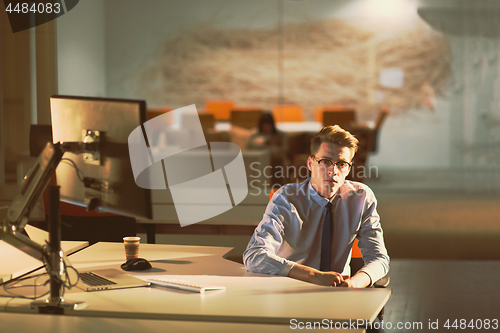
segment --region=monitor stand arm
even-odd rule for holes
[[[31,308],[37,309],[38,313],[55,314],[64,314],[65,310],[78,310],[86,307],[86,302],[66,302],[63,297],[65,287],[62,279],[64,272],[67,268],[63,259],[64,257],[61,247],[60,208],[59,210],[60,198],[60,186],[49,186],[49,238],[47,254],[47,269],[50,279],[50,291],[49,298],[44,301],[35,301],[30,304]]]
[[[70,142],[53,144],[49,142],[38,158],[35,165],[25,178],[20,191],[8,209],[0,229],[0,238],[6,242],[33,257],[47,264],[47,269],[50,279],[50,295],[48,300],[32,302],[31,306],[38,309],[39,313],[51,313],[60,314],[64,313],[64,309],[82,309],[85,303],[66,303],[62,297],[64,286],[62,280],[66,268],[60,244],[61,238],[59,200],[59,186],[49,186],[50,207],[49,214],[49,242],[48,246],[36,243],[21,233],[27,223],[30,212],[45,189],[62,158],[65,152],[84,153],[94,154],[100,150],[98,144],[91,142]]]

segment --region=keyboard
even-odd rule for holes
[[[79,273],[80,278],[84,284],[91,286],[101,286],[112,285],[116,284],[116,283],[98,275],[91,272],[86,272],[88,273]]]
[[[146,281],[156,285],[160,285],[160,286],[179,289],[188,291],[201,293],[205,293],[205,291],[218,290],[226,290],[226,287],[206,284],[205,283],[195,282],[179,279],[147,279]]]

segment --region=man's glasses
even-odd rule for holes
[[[317,164],[321,167],[328,168],[332,166],[333,165],[335,165],[340,172],[347,172],[352,166],[352,164],[346,161],[341,160],[334,162],[333,160],[325,158],[323,159],[317,159],[314,155],[310,155],[319,163]]]

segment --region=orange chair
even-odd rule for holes
[[[304,122],[303,109],[300,105],[289,104],[287,106],[285,103],[281,105],[275,105],[272,110],[274,118],[276,122]]]
[[[356,238],[354,242],[352,247],[351,258],[351,264],[350,262],[351,270],[352,272],[356,272],[363,267],[364,263],[362,257],[361,251],[358,245],[358,239]]]
[[[230,118],[230,113],[232,109],[233,109],[235,104],[233,100],[207,100],[205,103],[205,111],[208,113],[212,113],[214,116],[216,120],[229,120]]]
[[[269,200],[270,201],[275,192],[279,189],[278,188],[275,188],[271,189],[270,193]]]

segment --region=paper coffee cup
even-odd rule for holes
[[[139,251],[140,237],[125,237],[123,238],[125,249],[126,259],[128,260],[139,257]]]

